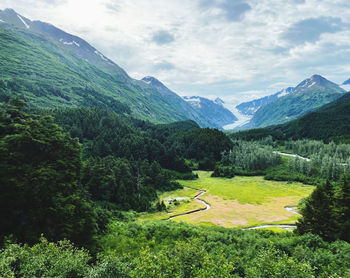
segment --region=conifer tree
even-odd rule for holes
[[[334,201],[333,190],[332,186],[328,180],[324,185],[318,186],[311,195],[306,203],[305,207],[301,211],[302,217],[297,223],[297,233],[302,234],[309,232],[320,235],[323,238],[327,240],[331,240],[335,239],[338,226],[336,216],[334,209]]]

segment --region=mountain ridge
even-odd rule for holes
[[[350,139],[350,92],[343,95],[339,98],[295,120],[283,124],[261,128],[248,130],[239,131],[231,134],[232,138],[247,140],[257,140],[271,136],[277,140],[296,140],[308,138],[308,139],[321,140],[328,142],[333,141],[349,143]]]
[[[223,106],[224,102],[221,99],[217,98],[213,101],[209,99],[203,97],[195,96],[184,96],[183,98],[199,113],[205,114],[213,122],[218,126],[223,127],[230,124],[234,123],[238,120],[236,116],[228,109]]]
[[[324,105],[333,101],[342,96],[346,92],[336,84],[319,75],[314,75],[299,83],[292,91],[292,92],[258,109],[249,123],[241,128],[246,129],[265,127],[271,125],[281,124],[298,118]]]
[[[281,90],[274,94],[266,96],[261,98],[246,102],[244,102],[236,106],[239,112],[243,114],[244,115],[253,116],[256,111],[262,107],[278,99],[279,98],[292,92],[294,88],[292,87],[288,87],[288,88]]]
[[[146,119],[156,123],[167,123],[175,121],[194,120],[203,127],[217,127],[204,115],[197,112],[177,94],[170,90],[165,93],[165,88],[157,88],[142,81],[131,78],[124,70],[80,37],[72,35],[50,24],[39,21],[33,21],[22,16],[10,8],[0,12],[0,28],[1,32],[0,43],[1,58],[5,62],[0,65],[0,69],[7,74],[3,77],[2,99],[10,96],[18,96],[26,100],[29,104],[43,108],[49,108],[79,106],[90,106],[110,110],[117,110],[114,106],[128,106],[132,115],[141,119]],[[20,88],[8,88],[13,83],[18,83]],[[8,42],[11,42],[12,52],[8,51]],[[23,63],[18,63],[19,59]]]

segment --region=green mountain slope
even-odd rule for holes
[[[18,96],[22,98],[31,106],[42,108],[77,107],[95,107],[106,110],[121,113],[130,113],[136,117],[158,123],[164,123],[189,119],[194,120],[202,126],[214,126],[208,120],[200,115],[179,96],[173,93],[171,98],[165,96],[154,87],[142,81],[130,78],[125,71],[94,48],[81,38],[68,34],[49,24],[36,21],[31,21],[21,16],[14,11],[8,9],[0,12],[0,59],[0,99],[4,100],[10,97]],[[192,116],[193,112],[196,117]]]
[[[289,137],[300,138],[322,139],[327,141],[332,140],[341,140],[345,139],[350,140],[350,93],[346,93],[345,95],[333,102],[324,106],[316,111],[308,114],[299,119],[279,127],[275,127],[275,131],[281,131]]]
[[[231,134],[231,137],[236,138],[251,140],[261,139],[270,135],[277,139],[285,140],[292,139],[300,139],[305,138],[329,141],[335,141],[350,142],[350,91],[338,99],[324,106],[313,112],[311,112],[296,120],[280,125],[257,129],[243,131]]]
[[[333,101],[342,96],[345,91],[336,84],[331,82],[319,75],[313,75],[312,77],[307,79],[302,82],[289,94],[280,98],[273,102],[264,106],[257,111],[250,122],[243,128],[253,128],[262,127],[284,123],[298,118],[324,105]]]

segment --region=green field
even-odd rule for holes
[[[235,177],[231,179],[225,178],[210,178],[211,172],[202,171],[198,171],[199,179],[188,181],[179,181],[182,185],[191,187],[197,189],[203,189],[208,191],[201,198],[210,204],[211,209],[175,218],[174,221],[182,221],[195,224],[218,225],[226,227],[247,227],[265,224],[292,224],[298,219],[299,215],[286,210],[284,206],[297,206],[299,201],[303,198],[309,195],[313,191],[314,187],[298,183],[294,183],[271,181],[266,180],[262,177]],[[181,213],[205,206],[192,198],[197,194],[197,191],[186,188],[184,189],[166,193],[161,196],[162,199],[181,197],[189,197],[192,201],[182,201],[179,206],[171,208],[169,212],[165,212],[145,215],[140,218],[142,220],[153,220],[166,219],[172,215]]]
[[[199,193],[196,189],[186,188],[173,191],[163,193],[160,197],[160,200],[164,202],[168,208],[168,212],[162,212],[150,214],[146,213],[139,218],[141,221],[150,220],[165,220],[174,215],[181,214],[189,211],[198,209],[204,207],[204,205],[197,201],[192,199]],[[178,202],[180,204],[175,206],[168,201],[176,198],[180,198]]]

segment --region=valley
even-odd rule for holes
[[[87,1],[77,0],[55,1],[39,0],[29,4],[25,1],[13,0],[0,2],[0,277],[18,278],[47,277],[72,278],[301,278],[350,277],[350,102],[348,62],[347,17],[345,1],[289,1],[274,1],[180,1]],[[30,14],[53,21],[49,23],[30,19]]]
[[[194,173],[199,175],[199,180],[189,181],[179,181],[185,188],[171,193],[166,193],[162,194],[161,199],[169,206],[169,200],[179,200],[179,205],[165,212],[142,216],[140,218],[141,221],[152,220],[165,220],[170,218],[175,221],[203,225],[216,225],[229,228],[236,227],[243,228],[269,224],[294,224],[299,216],[292,211],[285,208],[288,207],[296,207],[301,199],[310,195],[314,188],[300,183],[293,183],[270,181],[264,180],[263,177],[235,177],[231,179],[223,178],[215,178],[211,177],[212,172],[199,171]],[[198,202],[194,197],[198,193],[191,188],[206,191],[201,197],[207,204],[210,204],[210,209],[206,209],[205,204]],[[190,211],[197,211],[194,213],[187,213]],[[173,217],[182,214],[186,215]]]

